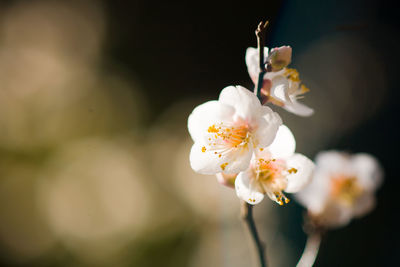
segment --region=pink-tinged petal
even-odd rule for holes
[[[365,153],[360,153],[354,155],[351,159],[351,164],[360,185],[364,188],[369,191],[373,191],[377,189],[381,185],[383,178],[383,171],[378,161],[372,156]]]
[[[310,183],[312,179],[315,166],[313,162],[302,154],[295,154],[287,159],[286,162],[289,174],[287,176],[288,183],[285,191],[289,193],[294,193],[299,191],[306,187]]]
[[[219,173],[224,172],[229,174],[238,173],[248,168],[253,151],[252,147],[246,146],[238,148],[227,148],[221,147],[217,149],[213,148],[210,148],[206,143],[196,142],[192,147],[190,154],[190,162],[192,169],[196,172],[203,174],[208,174],[210,175]]]
[[[285,125],[281,125],[279,128],[275,138],[271,145],[268,147],[268,151],[271,153],[272,157],[276,159],[281,158],[285,158],[289,157],[293,155],[295,151],[296,145],[295,139],[292,133],[289,128]]]
[[[301,103],[296,100],[288,102],[287,101],[283,107],[283,108],[290,112],[300,116],[306,117],[311,116],[314,112],[315,111],[311,108]]]
[[[261,108],[261,104],[259,100],[254,93],[241,86],[230,86],[223,89],[220,94],[219,98],[219,102],[226,105],[232,106],[235,110],[235,114],[242,119],[250,123],[259,116],[259,112]]]
[[[259,203],[263,200],[264,196],[264,194],[263,190],[261,186],[256,180],[251,178],[251,172],[252,171],[248,170],[247,171],[239,173],[235,181],[235,187],[237,196],[248,203],[254,205]]]
[[[269,56],[270,62],[272,66],[273,71],[278,71],[284,68],[290,64],[292,55],[292,48],[289,46],[284,46],[277,48],[273,48]]]
[[[342,227],[346,225],[350,222],[353,217],[353,212],[352,210],[348,208],[344,208],[336,203],[336,202],[329,200],[325,203],[323,210],[323,211],[315,216],[319,225],[323,226],[327,228],[335,228]]]
[[[278,113],[274,112],[270,108],[266,106],[262,106],[261,113],[261,117],[256,124],[257,124],[257,128],[254,132],[254,140],[256,140],[255,146],[262,148],[269,146],[273,141],[278,131],[279,127],[282,123],[282,121]]]
[[[371,192],[366,192],[360,196],[354,204],[353,209],[353,213],[354,217],[361,217],[373,210],[376,204],[375,197]]]
[[[207,133],[207,129],[212,125],[219,122],[231,122],[235,111],[233,107],[219,103],[218,101],[209,101],[196,107],[190,115],[188,119],[188,129],[190,134],[192,138],[195,142],[202,140],[206,137]]]
[[[236,172],[235,174],[229,174],[223,173],[221,172],[216,174],[217,181],[221,184],[231,188],[234,188],[235,182],[237,176]]]
[[[258,79],[259,69],[259,53],[257,48],[249,47],[246,51],[245,59],[249,75],[251,78],[254,84],[256,84]],[[268,48],[264,46],[264,62],[268,61],[267,60],[268,54]]]

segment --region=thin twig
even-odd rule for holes
[[[266,30],[269,22],[267,20],[265,23],[261,21],[258,26],[255,32],[257,39],[257,44],[259,55],[259,71],[258,80],[254,90],[254,92],[260,100],[261,101],[262,101],[261,96],[261,90],[263,83],[263,79],[264,75],[267,71],[265,67],[264,56],[264,49],[266,33]]]
[[[303,253],[296,267],[312,267],[315,261],[318,254],[319,249],[321,241],[321,232],[319,231],[313,231],[315,232],[309,234],[308,237]]]
[[[242,218],[246,223],[248,227],[252,237],[255,243],[257,250],[261,267],[267,267],[266,257],[265,252],[265,244],[262,243],[259,237],[255,223],[253,218],[253,214],[252,210],[253,206],[243,201],[242,206]]]

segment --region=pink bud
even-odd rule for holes
[[[270,53],[269,58],[272,68],[273,72],[278,71],[284,68],[290,64],[291,60],[292,52],[292,48],[289,46],[284,46],[277,48],[273,48]]]

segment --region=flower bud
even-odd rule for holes
[[[290,64],[291,60],[292,52],[292,48],[289,46],[284,46],[277,48],[273,48],[269,56],[270,63],[274,72],[278,71],[284,68]]]

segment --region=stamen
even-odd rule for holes
[[[227,162],[220,165],[220,166],[222,170],[226,170],[225,169],[228,164]]]
[[[331,180],[331,196],[337,199],[343,203],[347,205],[352,205],[356,199],[360,196],[363,190],[362,189],[358,183],[356,177],[349,176],[343,175],[337,175],[339,176],[334,176]]]
[[[214,150],[214,154],[221,158],[224,153],[229,153],[230,150],[234,148],[241,148],[246,146],[250,141],[250,133],[249,128],[247,124],[237,125],[228,124],[224,123],[214,124],[208,127],[207,132],[210,134],[208,138],[209,142],[209,149]]]

